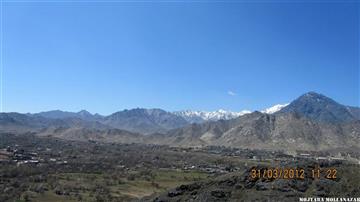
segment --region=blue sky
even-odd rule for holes
[[[280,103],[286,103],[309,91],[316,91],[324,94],[343,104],[359,106],[359,3],[282,3],[278,1],[263,3],[243,3],[186,3],[182,2],[172,3],[77,3],[43,2],[37,3],[3,2],[3,111],[34,112],[56,109],[75,111],[86,109],[94,113],[108,114],[122,109],[139,107],[152,108],[162,108],[170,111],[183,109],[204,110],[215,110],[220,108],[234,111],[262,109]]]

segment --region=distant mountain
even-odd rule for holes
[[[358,107],[354,107],[348,106],[347,109],[352,116],[359,120],[360,120],[360,108]]]
[[[112,128],[102,124],[98,122],[92,121],[88,121],[78,118],[67,117],[63,118],[47,118],[42,116],[36,115],[16,113],[0,113],[0,132],[12,132],[16,133],[27,132],[37,132],[45,128],[52,127],[85,127],[90,128],[107,129]]]
[[[360,121],[356,119],[352,113],[356,113],[358,109],[344,106],[323,95],[312,92],[303,95],[278,111],[272,114],[257,112],[244,115],[234,119],[194,124],[181,128],[169,131],[166,135],[162,135],[156,134],[154,140],[162,140],[156,144],[167,144],[177,146],[197,146],[216,145],[247,148],[267,149],[300,150],[320,150],[332,148],[343,148],[352,146],[360,148]]]
[[[185,119],[181,117],[166,111],[159,109],[146,109],[138,108],[136,109],[126,110],[114,113],[104,118],[103,123],[110,126],[116,128],[144,134],[148,134],[158,132],[165,132],[171,129],[182,127],[188,124],[188,123]]]
[[[103,118],[101,115],[97,114],[94,115],[89,112],[85,110],[82,110],[76,113],[77,112],[69,112],[58,110],[51,110],[53,111],[49,111],[32,114],[31,115],[35,116],[39,116],[47,118],[55,119],[74,118],[78,118],[89,121],[99,121]]]
[[[301,96],[292,102],[287,106],[281,109],[278,113],[286,113],[293,112],[306,117],[312,120],[328,123],[339,123],[353,121],[357,118],[350,112],[348,107],[344,106],[325,96],[314,92],[310,92]]]
[[[0,113],[0,132],[13,132],[15,133],[20,132],[35,131],[41,128],[48,127],[46,126],[52,125],[51,124],[60,126],[65,124],[65,122],[60,120],[50,120],[46,118],[40,117],[32,117],[25,114],[18,113],[12,112],[14,113]]]
[[[283,108],[287,106],[288,105],[290,104],[278,104],[276,105],[275,105],[271,107],[261,111],[262,113],[271,114],[272,114],[279,111]]]
[[[98,114],[92,114],[87,111],[83,110],[79,112],[69,112],[57,110],[50,111],[33,114],[29,114],[34,117],[41,117],[51,119],[58,119],[75,118],[80,119],[86,121],[94,122],[98,122],[111,128],[115,128],[135,132],[146,134],[157,132],[165,132],[168,130],[184,126],[189,123],[181,117],[165,111],[160,109],[142,109],[138,108],[134,109],[120,111],[112,114],[108,116],[102,116]]]
[[[93,115],[85,111],[75,113],[58,111],[45,112],[36,114],[0,113],[0,132],[8,132],[21,133],[29,131],[36,133],[41,136],[52,136],[66,139],[83,141],[90,140],[109,142],[130,143],[161,144],[184,147],[213,145],[248,148],[282,150],[323,150],[350,147],[360,148],[360,109],[356,107],[344,106],[325,96],[314,92],[309,92],[296,99],[288,105],[277,105],[261,112],[256,111],[251,113],[245,111],[236,113],[220,110],[215,112],[185,111],[172,113],[159,109],[144,109],[140,108],[120,111],[107,116]]]
[[[220,109],[220,110],[215,111],[211,112],[201,111],[193,111],[189,110],[173,112],[175,114],[182,117],[186,120],[191,123],[202,123],[206,121],[210,121],[227,120],[231,119],[236,118],[245,114],[250,113],[250,111],[246,110],[244,110],[240,112],[233,112]]]
[[[256,149],[289,150],[319,150],[333,148],[342,148],[352,146],[360,147],[360,121],[337,124],[330,124],[313,121],[303,116],[293,113],[286,113],[273,115],[257,112],[244,115],[236,119],[216,121],[217,122],[208,122],[200,124],[194,124],[181,128],[169,131],[168,134],[159,137],[160,142],[154,142],[158,144],[166,144],[176,146],[198,146],[215,145]]]
[[[137,143],[145,143],[146,136],[140,134],[118,129],[100,129],[84,127],[51,127],[42,130],[37,133],[38,136],[53,137],[69,140],[84,141],[95,141],[104,142]]]

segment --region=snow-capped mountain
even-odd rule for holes
[[[251,111],[245,110],[238,112],[227,111],[225,110],[220,109],[220,110],[210,112],[206,111],[193,111],[189,110],[173,112],[175,114],[182,117],[186,120],[191,123],[201,123],[206,121],[210,121],[225,120],[236,118],[242,115],[249,113],[251,113]]]
[[[280,111],[280,110],[290,104],[288,103],[286,104],[278,104],[266,109],[261,111],[262,113],[271,114],[276,113],[274,112]]]

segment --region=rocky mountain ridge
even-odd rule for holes
[[[344,106],[325,96],[312,91],[301,96],[275,113],[269,114],[256,111],[242,115],[232,119],[222,119],[215,121],[209,121],[197,123],[191,123],[182,117],[160,109],[136,109],[120,111],[108,116],[100,116],[96,118],[90,113],[83,111],[73,114],[66,112],[55,111],[39,114],[0,113],[0,131],[4,132],[21,133],[29,131],[42,136],[50,136],[82,141],[95,141],[129,143],[159,144],[185,147],[215,145],[233,147],[267,149],[272,150],[276,149],[293,150],[319,150],[333,148],[360,147],[360,121],[356,115],[360,108]]]

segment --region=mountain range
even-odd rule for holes
[[[56,110],[49,111],[32,114],[28,113],[27,115],[34,116],[38,116],[46,118],[56,119],[73,118],[77,118],[89,121],[97,121],[101,122],[107,119],[107,122],[112,122],[109,120],[116,120],[115,116],[127,119],[131,117],[144,117],[148,116],[152,120],[156,121],[159,119],[164,119],[163,122],[167,119],[175,119],[173,120],[167,120],[168,122],[175,121],[175,123],[168,123],[173,126],[164,126],[165,129],[169,129],[178,127],[184,125],[184,120],[181,120],[180,116],[185,119],[186,123],[202,123],[208,121],[228,120],[236,118],[245,114],[251,113],[251,110],[244,110],[239,112],[235,112],[221,109],[214,111],[197,111],[187,110],[171,112],[167,112],[161,109],[149,109],[137,108],[135,109],[125,110],[114,113],[108,116],[104,116],[99,114],[92,114],[86,110],[82,110],[78,112],[71,112]],[[261,111],[261,112],[265,113],[270,114],[274,113],[280,110],[288,104],[278,104],[271,107]],[[113,122],[108,125],[112,125],[116,128],[122,128]],[[138,130],[138,127],[131,126],[134,130]],[[130,130],[125,125],[123,128]],[[118,122],[124,122],[122,121],[116,121]],[[123,126],[123,123],[119,124]]]
[[[32,132],[39,136],[47,136],[82,141],[95,141],[129,143],[162,144],[185,147],[196,146],[216,145],[234,147],[276,150],[280,149],[287,150],[319,150],[332,148],[359,147],[360,143],[360,108],[342,105],[323,95],[313,92],[308,92],[288,104],[275,106],[265,110],[252,112],[248,111],[232,112],[221,110],[213,112],[189,111],[168,112],[161,109],[145,109],[141,108],[119,111],[107,116],[92,114],[86,111],[74,112],[66,112],[57,110],[32,114],[8,113],[0,113],[0,132],[17,133]]]
[[[211,112],[203,111],[190,111],[192,110],[179,111],[173,112],[174,114],[182,117],[187,121],[190,123],[202,123],[208,121],[228,120],[231,119],[236,118],[245,114],[250,113],[252,112],[248,110],[244,110],[240,112],[236,112],[228,111],[221,109],[216,111]]]

